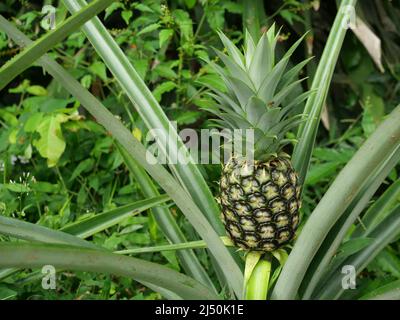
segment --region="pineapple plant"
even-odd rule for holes
[[[221,295],[204,267],[190,250],[207,246],[214,259],[210,259],[222,276],[218,278],[226,298],[269,299],[344,299],[349,298],[366,299],[399,298],[400,282],[374,278],[364,283],[350,294],[344,292],[342,266],[352,265],[359,275],[385,247],[392,254],[391,244],[399,237],[400,219],[398,202],[399,178],[363,214],[363,210],[371,201],[373,194],[400,160],[400,105],[394,109],[362,145],[336,178],[308,218],[297,241],[289,255],[283,249],[268,255],[263,252],[280,247],[292,239],[298,223],[299,195],[299,182],[289,156],[282,151],[288,140],[285,134],[302,120],[292,109],[308,96],[306,92],[296,96],[297,75],[307,60],[286,72],[288,60],[299,42],[295,44],[279,62],[275,63],[274,50],[278,37],[272,27],[256,44],[247,34],[244,54],[221,33],[228,54],[218,53],[227,70],[213,64],[227,88],[227,92],[213,91],[218,105],[209,109],[220,117],[219,124],[223,127],[253,129],[256,137],[255,162],[234,154],[224,167],[221,179],[221,202],[226,226],[236,244],[247,249],[245,272],[224,246],[220,236],[220,223],[213,225],[219,209],[199,170],[190,164],[174,164],[174,176],[161,164],[149,164],[146,160],[146,149],[116,117],[72,76],[50,57],[44,56],[37,62],[83,105],[106,130],[114,136],[126,165],[141,185],[146,199],[77,221],[60,231],[5,215],[0,214],[0,280],[7,278],[6,284],[11,284],[15,274],[28,272],[17,268],[40,268],[49,264],[61,269],[108,273],[135,279],[168,299],[219,299]],[[356,0],[342,0],[311,87],[313,93],[308,99],[304,110],[309,116],[306,124],[300,128],[292,161],[303,179],[309,165],[320,116],[347,28],[340,27],[349,20],[345,8],[356,5]],[[121,50],[100,21],[95,19],[82,29],[144,119],[149,130],[159,125],[166,135],[170,126],[160,106]],[[150,208],[156,213],[160,208],[160,228],[172,244],[122,250],[113,253],[95,243],[81,239],[118,225],[134,212]],[[34,63],[39,49],[46,50],[55,45],[55,38],[46,35],[32,44],[26,36],[0,15],[0,29],[25,50],[10,63],[21,73],[25,66],[18,61]],[[152,261],[122,255],[163,251],[167,249],[182,251],[181,262],[186,275]],[[172,199],[204,241],[188,241],[165,205],[158,206]],[[86,4],[84,0],[64,1],[70,12],[76,12]],[[169,195],[160,195],[149,176]],[[56,29],[58,35],[67,33],[66,25]],[[28,283],[37,276],[33,273],[28,275]],[[271,260],[275,258],[280,262],[279,268]],[[169,139],[169,145],[176,146],[174,139]],[[88,7],[76,15],[87,14]],[[6,69],[0,69],[0,75],[4,75]]]
[[[214,63],[210,63],[224,82],[227,89],[225,93],[213,88],[211,94],[217,104],[208,110],[218,116],[217,125],[224,128],[241,129],[242,135],[235,134],[231,141],[233,145],[245,143],[247,129],[252,129],[254,133],[254,160],[234,153],[224,166],[222,170],[219,201],[222,213],[222,218],[226,231],[235,245],[245,250],[267,252],[275,250],[287,243],[293,238],[299,222],[300,194],[300,185],[298,177],[291,163],[289,155],[283,152],[283,147],[292,141],[285,136],[287,132],[301,122],[303,117],[300,113],[294,116],[292,110],[307,97],[308,93],[295,94],[296,87],[301,80],[297,80],[297,75],[308,60],[306,60],[286,71],[289,58],[302,39],[295,43],[279,62],[275,62],[275,49],[279,34],[273,25],[260,39],[256,45],[247,31],[243,53],[222,33],[218,33],[228,53],[216,50],[217,55],[225,65],[225,69]]]

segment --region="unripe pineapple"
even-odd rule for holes
[[[254,129],[254,161],[249,162],[246,158],[235,155],[224,165],[220,182],[220,195],[219,200],[222,211],[222,219],[228,234],[237,246],[246,250],[259,251],[272,251],[289,242],[293,237],[299,222],[300,188],[297,175],[292,166],[289,156],[282,152],[283,147],[292,141],[286,138],[286,133],[304,119],[302,115],[291,115],[294,108],[306,99],[308,92],[296,95],[294,91],[301,80],[297,80],[298,73],[308,61],[307,59],[289,70],[286,70],[290,56],[299,44],[301,39],[295,43],[279,62],[275,63],[275,47],[278,37],[273,26],[264,34],[256,45],[250,35],[246,33],[245,44],[243,54],[223,33],[219,34],[228,54],[216,51],[226,68],[211,63],[224,82],[227,90],[223,93],[213,88],[212,96],[219,104],[208,109],[220,118],[217,122],[219,126],[232,129]],[[245,139],[244,135],[235,139],[242,143]]]

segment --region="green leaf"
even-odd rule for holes
[[[34,132],[39,126],[42,121],[44,114],[41,112],[36,112],[28,118],[24,125],[24,131],[27,132]]]
[[[17,292],[11,289],[10,289],[4,285],[0,285],[0,300],[7,300],[12,298],[16,296],[17,296]]]
[[[17,183],[7,183],[5,184],[1,184],[0,186],[1,186],[5,188],[10,191],[18,193],[26,193],[30,192],[30,188],[27,186],[23,184]]]
[[[174,70],[169,66],[160,64],[154,70],[155,73],[162,77],[164,77],[168,79],[174,79],[178,77],[178,76]]]
[[[167,142],[167,147],[171,150],[179,150],[179,152],[184,158],[187,150],[175,129],[171,128],[169,121],[163,110],[136,71],[132,66],[130,62],[102,24],[98,18],[95,18],[83,26],[83,30],[116,79],[118,80],[122,88],[133,104],[146,125],[148,129],[154,129],[158,130],[167,137],[172,137]],[[209,220],[220,235],[225,234],[225,231],[219,218],[219,209],[216,202],[199,169],[194,163],[190,162],[184,165],[177,164],[170,167],[178,177],[203,213]],[[85,5],[85,1],[81,0],[66,0],[65,4],[71,12],[75,12]],[[139,4],[135,6],[138,10],[154,12],[145,6],[139,6]]]
[[[168,208],[161,206],[159,206],[152,209],[151,212],[158,226],[170,242],[179,244],[177,246],[188,243],[186,238]],[[123,158],[126,165],[133,176],[139,185],[142,192],[145,197],[154,197],[159,196],[159,192],[149,176],[144,169],[140,167],[136,161],[129,154],[123,147],[116,143],[116,145]],[[214,284],[201,264],[194,251],[189,250],[178,251],[178,257],[180,258],[181,264],[186,273],[201,283],[215,290]],[[142,250],[147,248],[138,248]],[[205,245],[204,241],[201,242]]]
[[[75,236],[62,232],[49,229],[45,227],[37,225],[16,219],[3,216],[0,216],[0,234],[7,235],[19,239],[36,242],[66,244],[80,247],[95,248],[100,248],[90,242],[88,242]]]
[[[330,270],[326,270],[328,265],[332,258],[336,253],[340,244],[349,232],[351,227],[364,208],[368,205],[369,201],[387,176],[392,168],[400,161],[400,148],[397,149],[385,159],[379,163],[375,169],[372,169],[368,176],[353,197],[352,201],[347,207],[345,211],[330,230],[314,258],[307,272],[304,282],[307,288],[303,295],[303,299],[309,299],[318,282],[320,282],[330,274],[335,265],[330,266]],[[369,233],[365,233],[358,237],[369,237]],[[354,233],[351,237],[355,238]]]
[[[400,260],[398,256],[390,250],[386,249],[381,252],[376,258],[376,262],[378,266],[379,266],[381,270],[390,274],[399,279],[400,279]]]
[[[86,238],[119,223],[128,217],[132,216],[158,205],[162,204],[170,199],[170,197],[165,195],[155,197],[144,200],[137,201],[133,203],[108,211],[102,213],[66,226],[61,229],[61,231],[83,238]]]
[[[61,114],[57,114],[53,115],[44,116],[41,122],[36,130],[40,135],[40,139],[33,141],[33,145],[37,148],[41,156],[47,159],[47,163],[49,167],[54,167],[58,161],[65,149],[66,144],[63,136],[60,124],[66,120]]]
[[[190,18],[189,13],[185,11],[180,9],[175,9],[177,10],[173,10],[172,14],[174,18],[180,29],[181,34],[181,38],[185,40],[186,41],[190,40],[193,36],[193,30],[192,21]]]
[[[332,177],[333,173],[335,173],[340,164],[341,163],[335,162],[327,162],[329,163],[317,164],[313,165],[307,175],[307,177],[305,183],[307,185],[314,185],[324,179]]]
[[[334,258],[338,259],[347,257],[359,251],[363,248],[369,245],[373,242],[374,239],[370,238],[354,238],[356,239],[351,239],[343,243],[339,250],[339,251],[338,255]]]
[[[72,32],[76,31],[80,26],[103,10],[115,0],[96,0],[91,3],[81,10],[67,19],[59,26],[55,29],[47,33],[41,38],[33,43],[4,65],[0,68],[0,90],[13,80],[14,78],[25,70],[34,62],[58,43],[67,37]]]
[[[43,87],[38,85],[34,85],[30,86],[25,90],[29,93],[36,96],[46,96],[48,94],[47,90]]]
[[[95,160],[92,158],[88,158],[79,163],[77,167],[74,170],[72,174],[69,179],[69,181],[72,181],[83,172],[87,172],[91,170],[93,167],[95,163]]]
[[[368,293],[360,298],[360,300],[400,300],[400,280],[396,280],[398,281],[395,281],[380,287]]]
[[[184,0],[186,5],[189,9],[193,8],[195,5],[197,0]]]
[[[137,33],[137,36],[139,36],[156,30],[161,27],[160,26],[158,23],[154,23],[152,24],[151,24],[142,29],[141,31]]]
[[[80,83],[81,83],[83,87],[88,88],[86,89],[90,88],[90,87],[92,83],[92,76],[89,74],[87,74],[81,78]]]
[[[197,82],[208,87],[216,89],[222,92],[224,92],[226,89],[225,85],[221,82],[221,78],[218,75],[214,74],[207,74],[199,77],[196,81]]]
[[[110,5],[110,6],[106,8],[105,12],[105,16],[104,19],[106,19],[115,11],[119,9],[124,9],[124,4],[120,2],[115,2]]]
[[[72,247],[63,245],[35,244],[5,243],[0,243],[0,267],[40,268],[48,264],[52,265],[57,269],[65,269],[114,274],[120,276],[129,277],[142,282],[152,284],[173,292],[185,299],[218,299],[218,296],[209,291],[206,287],[189,277],[179,273],[173,270],[151,262],[92,249]]]
[[[124,10],[121,15],[126,24],[129,25],[130,20],[133,14],[134,13],[130,10]]]
[[[363,113],[362,122],[361,122],[364,133],[366,137],[369,137],[373,132],[376,128],[376,124],[375,124],[373,116],[370,111],[369,109],[365,109]]]
[[[171,38],[172,38],[174,32],[173,29],[164,29],[160,31],[159,36],[159,44],[160,48]]]
[[[386,119],[368,139],[339,174],[306,222],[282,271],[282,273],[275,287],[273,294],[274,298],[285,299],[293,299],[296,295],[305,274],[319,248],[335,223],[341,217],[357,195],[372,172],[383,163],[392,156],[400,144],[400,128],[398,124],[400,120],[400,104]]]
[[[392,210],[391,214],[371,233],[370,237],[374,239],[373,243],[361,251],[351,256],[342,263],[328,280],[324,284],[316,294],[314,298],[323,299],[338,299],[343,294],[344,290],[341,284],[341,280],[343,276],[341,272],[341,266],[348,265],[352,265],[358,274],[363,271],[366,266],[391,242],[395,240],[400,235],[400,206],[399,206]]]
[[[260,252],[254,251],[250,251],[246,256],[246,262],[244,276],[244,295],[245,297],[246,287],[247,289],[247,284],[252,274],[255,267],[260,260],[260,259],[262,255]]]
[[[177,87],[177,86],[174,82],[170,81],[166,81],[168,82],[164,82],[159,85],[153,90],[153,94],[157,101],[160,102],[161,100],[162,94],[172,91],[173,89]]]
[[[217,5],[212,5],[207,7],[206,14],[207,21],[210,26],[213,30],[219,30],[223,28],[225,20],[224,17],[225,9]]]
[[[106,67],[105,66],[101,61],[95,61],[94,63],[89,66],[89,70],[95,74],[96,75],[100,77],[103,81],[107,81]]]
[[[141,3],[137,3],[136,5],[135,3],[135,9],[136,9],[142,12],[153,13],[154,13],[154,10],[150,8],[150,7],[146,5]]]
[[[301,181],[304,181],[308,170],[317,133],[321,115],[333,74],[346,33],[348,29],[343,27],[348,20],[348,12],[347,8],[351,7],[354,8],[358,0],[343,0],[340,4],[320,61],[317,69],[310,89],[311,93],[305,105],[304,112],[307,116],[307,120],[300,124],[297,136],[298,142],[295,147],[292,159],[294,167],[299,174]]]
[[[357,227],[352,234],[352,237],[362,236],[366,236],[382,221],[383,221],[390,212],[396,205],[400,204],[400,179],[393,183],[384,193],[368,210],[363,217],[360,224]]]

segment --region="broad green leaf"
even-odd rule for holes
[[[44,115],[42,112],[39,112],[35,113],[27,119],[27,120],[24,125],[24,131],[27,132],[34,132],[39,126],[42,121]]]
[[[155,24],[151,24],[147,26],[137,33],[137,36],[139,36],[156,30],[161,27],[160,26],[158,23],[153,23]]]
[[[13,192],[20,193],[26,193],[30,192],[31,189],[26,185],[19,183],[7,183],[5,184],[0,184],[0,186],[5,188]]]
[[[34,85],[30,86],[25,90],[29,93],[36,96],[46,96],[48,94],[47,90],[43,87],[38,85]]]
[[[180,9],[175,9],[177,10],[173,10],[172,14],[174,18],[180,29],[181,37],[183,39],[186,41],[190,40],[193,36],[193,32],[192,21],[190,17],[188,12],[185,11]]]
[[[159,45],[160,49],[170,38],[172,38],[174,32],[173,29],[164,29],[160,31],[159,36]]]
[[[129,26],[129,23],[131,18],[133,14],[134,13],[130,10],[124,10],[121,14],[122,17],[126,24],[127,25]]]
[[[186,6],[190,9],[194,7],[196,3],[197,0],[185,0],[185,2]]]
[[[100,77],[101,80],[106,81],[107,81],[106,67],[105,66],[101,61],[97,61],[90,65],[88,69],[96,75]]]

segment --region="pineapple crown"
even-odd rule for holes
[[[287,132],[305,120],[302,114],[293,115],[293,109],[308,97],[309,92],[297,93],[299,83],[307,78],[298,80],[298,75],[301,70],[311,58],[305,60],[286,71],[289,59],[304,37],[300,38],[284,55],[281,60],[275,62],[275,48],[280,32],[275,32],[275,24],[267,32],[263,34],[257,44],[246,29],[243,54],[234,43],[225,36],[222,32],[218,32],[220,38],[225,47],[227,53],[214,49],[220,59],[225,65],[225,69],[213,62],[208,62],[222,78],[226,88],[226,93],[213,88],[210,94],[218,103],[214,106],[205,108],[220,118],[215,120],[216,126],[223,128],[240,129],[244,132],[248,129],[254,129],[254,156],[256,160],[265,160],[280,153],[283,147],[294,140],[285,138]],[[235,140],[239,139],[243,142],[245,135],[239,137],[235,136]]]

